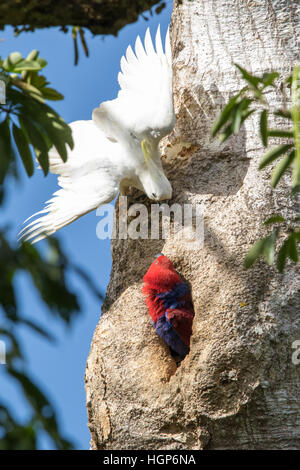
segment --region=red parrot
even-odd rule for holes
[[[155,328],[160,337],[164,339],[169,346],[173,354],[178,355],[182,360],[189,352],[190,344],[190,340],[192,333],[192,326],[194,314],[190,291],[187,285],[180,277],[176,271],[172,262],[163,254],[159,254],[148,270],[143,279],[144,283],[143,289],[143,293],[146,297],[146,303]]]

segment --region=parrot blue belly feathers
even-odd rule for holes
[[[190,291],[187,285],[180,277],[176,271],[172,262],[165,255],[159,255],[150,267],[144,277],[144,283],[143,292],[146,297],[146,302],[153,324],[159,336],[164,339],[170,348],[172,353],[178,356],[182,359],[189,353],[190,345],[190,340],[192,333],[192,326],[194,314]]]

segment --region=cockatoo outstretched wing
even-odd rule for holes
[[[166,35],[164,53],[159,26],[158,28],[154,47],[148,27],[145,35],[144,46],[138,35],[135,44],[135,54],[129,45],[125,55],[121,59],[121,71],[117,77],[121,88],[116,99],[101,104],[93,113],[93,120],[109,137],[118,139],[124,130],[132,135],[138,135],[146,132],[159,139],[170,132],[174,126],[175,122],[172,87],[172,69],[169,30]]]
[[[127,49],[126,56],[121,59],[121,71],[118,78],[121,88],[116,99],[102,103],[93,113],[93,121],[78,121],[71,124],[74,142],[74,149],[68,152],[67,162],[63,163],[55,150],[50,152],[49,170],[59,175],[58,182],[61,187],[47,203],[46,208],[32,216],[42,215],[26,226],[20,234],[22,240],[34,243],[52,234],[64,226],[69,224],[81,216],[114,199],[118,192],[123,177],[128,181],[136,182],[137,175],[135,158],[144,161],[143,153],[139,146],[136,155],[132,155],[132,151],[128,152],[128,145],[131,139],[135,139],[141,143],[146,138],[158,140],[171,131],[175,122],[172,92],[172,75],[169,30],[166,36],[164,53],[159,27],[158,27],[154,46],[148,29],[145,36],[145,45],[137,38],[135,46],[135,55],[130,45]],[[158,153],[159,162],[155,166],[155,175],[150,175],[151,162],[148,162],[150,182],[154,179],[167,187],[163,194],[170,192],[170,185],[163,172]]]
[[[69,224],[83,215],[95,209],[101,204],[109,202],[115,198],[119,190],[119,179],[117,175],[117,168],[112,167],[110,159],[105,159],[105,155],[117,150],[116,145],[109,142],[103,133],[102,134],[91,120],[89,121],[77,121],[70,124],[73,133],[74,149],[69,151],[67,162],[63,162],[55,149],[51,150],[49,157],[49,168],[51,172],[59,175],[58,183],[61,188],[55,193],[53,198],[47,201],[45,209],[34,214],[29,219],[40,214],[43,215],[27,225],[20,234],[20,239],[24,241],[30,240],[34,243],[52,234],[64,226]]]

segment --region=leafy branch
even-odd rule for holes
[[[60,449],[71,449],[73,445],[61,436],[55,411],[49,400],[46,396],[34,382],[26,367],[26,359],[24,355],[18,333],[18,327],[23,325],[49,341],[55,341],[53,335],[38,322],[26,317],[22,314],[16,289],[15,279],[19,272],[27,272],[41,297],[48,306],[53,315],[58,316],[68,325],[75,314],[79,313],[79,306],[76,295],[70,291],[66,284],[66,272],[69,267],[66,263],[60,247],[55,239],[48,241],[49,250],[43,257],[31,244],[23,244],[16,249],[10,245],[3,233],[0,232],[0,313],[1,321],[0,336],[6,343],[6,365],[2,368],[8,377],[20,385],[25,398],[31,409],[31,415],[26,423],[18,423],[1,397],[0,402],[0,430],[2,435],[0,445],[0,449],[32,449],[36,448],[39,431],[43,429],[53,441],[56,447]]]
[[[4,117],[0,123],[0,184],[4,183],[5,178],[11,168],[16,168],[16,150],[29,177],[33,175],[34,171],[33,151],[45,175],[49,172],[49,151],[53,145],[64,162],[67,158],[67,144],[72,150],[73,146],[72,132],[70,128],[65,122],[50,106],[46,104],[46,100],[54,101],[64,99],[61,94],[49,86],[49,82],[40,72],[48,63],[40,57],[38,50],[32,50],[25,59],[19,52],[13,52],[4,60],[0,59],[0,79],[6,83],[6,104],[0,105],[0,115]]]
[[[78,37],[78,34],[83,49],[86,57],[89,57],[89,52],[87,44],[85,38],[85,33],[83,28],[79,26],[73,26],[72,29],[72,35],[74,47],[74,63],[75,67],[78,63],[79,59]]]
[[[261,159],[259,166],[260,171],[276,161],[276,164],[272,172],[270,182],[271,186],[275,188],[286,173],[292,168],[291,185],[291,197],[295,196],[300,190],[300,66],[296,65],[291,76],[279,84],[282,92],[282,108],[273,110],[268,102],[267,97],[270,90],[276,87],[279,80],[279,72],[266,73],[261,76],[254,76],[240,66],[235,64],[247,84],[239,93],[232,97],[223,109],[214,124],[211,131],[213,137],[219,136],[221,143],[225,142],[230,136],[238,134],[245,120],[255,112],[259,113],[260,138],[265,149],[269,146],[269,138],[280,138],[282,143],[268,149]],[[273,264],[276,257],[276,264],[279,272],[283,272],[288,258],[295,263],[299,261],[298,244],[300,240],[300,217],[295,218],[293,227],[288,227],[288,234],[283,240],[277,251],[276,250],[283,227],[286,233],[286,220],[280,215],[274,215],[265,222],[266,226],[272,225],[274,227],[272,231],[267,237],[257,240],[245,257],[244,266],[249,269],[262,255],[268,264]],[[281,117],[285,123],[284,128],[275,128],[269,127],[269,115],[275,118]],[[286,89],[290,89],[290,107],[286,107]]]
[[[26,273],[45,304],[53,315],[69,325],[80,309],[77,296],[69,288],[66,280],[68,271],[76,272],[99,299],[103,300],[103,295],[85,272],[67,259],[58,241],[53,237],[46,241],[48,248],[43,256],[36,248],[27,243],[17,246],[8,242],[7,227],[0,227],[0,339],[5,341],[6,349],[6,365],[2,367],[7,377],[19,385],[31,410],[30,417],[24,422],[19,422],[0,395],[0,449],[35,449],[38,445],[38,437],[41,430],[45,431],[58,449],[70,449],[73,445],[62,436],[54,408],[50,401],[31,376],[19,337],[19,327],[24,326],[49,341],[56,341],[51,332],[42,326],[40,322],[23,315],[22,307],[19,303],[16,279],[19,273]],[[45,76],[40,73],[48,63],[39,56],[38,51],[33,50],[25,59],[16,51],[3,60],[0,57],[0,79],[4,81],[6,86],[6,104],[0,104],[0,207],[3,202],[4,191],[10,174],[17,179],[18,156],[20,158],[28,176],[34,173],[34,154],[46,176],[48,171],[50,148],[55,147],[63,161],[67,161],[67,146],[73,147],[72,131],[65,122],[45,101],[50,100],[54,101],[63,99],[62,95],[51,87]]]

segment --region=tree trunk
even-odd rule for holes
[[[172,183],[174,194],[172,202],[200,204],[204,207],[204,246],[197,251],[190,250],[177,237],[166,240],[118,240],[112,243],[113,267],[103,314],[95,332],[86,372],[87,405],[93,449],[300,449],[299,378],[300,367],[292,363],[292,342],[300,338],[299,300],[300,272],[290,264],[283,275],[261,261],[249,270],[243,270],[243,258],[253,242],[264,234],[262,223],[270,214],[281,213],[289,219],[296,214],[287,190],[288,179],[274,191],[270,188],[268,171],[258,172],[258,162],[264,152],[258,136],[257,116],[250,119],[241,133],[221,146],[210,138],[211,125],[223,104],[242,87],[234,62],[257,74],[274,69],[287,76],[298,57],[300,32],[300,7],[298,2],[282,0],[262,0],[192,1],[175,1],[171,27],[174,79],[174,90],[177,121],[175,130],[164,146],[166,171]],[[143,276],[152,262],[155,254],[161,251],[173,261],[177,270],[191,285],[195,314],[190,353],[178,368],[166,346],[151,326],[141,290]],[[277,89],[272,98],[274,106],[281,95]]]

